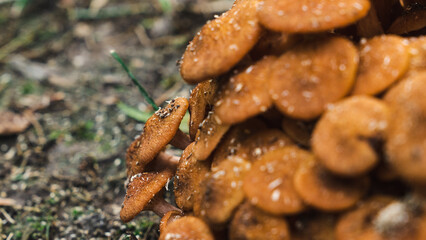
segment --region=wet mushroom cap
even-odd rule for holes
[[[388,122],[391,116],[389,107],[385,102],[375,98],[366,96],[354,96],[345,99],[337,103],[324,114],[318,122],[313,132],[312,139],[312,149],[320,164],[333,173],[344,176],[355,176],[363,174],[373,168],[379,159],[376,149],[384,138],[388,126]]]
[[[249,240],[258,240],[262,239],[277,240],[290,240],[290,231],[287,222],[285,218],[269,214],[263,211],[258,209],[247,201],[240,205],[233,218],[230,224],[229,237],[230,240],[244,239]]]
[[[270,66],[276,61],[276,57],[267,57],[248,67],[241,72],[231,77],[227,83],[222,87],[218,95],[218,99],[215,104],[215,111],[219,119],[226,124],[233,124],[241,122],[251,117],[266,111],[272,104],[272,100],[269,94],[267,86],[269,80]]]
[[[355,95],[359,94],[374,95],[378,94],[386,89],[403,75],[407,71],[409,64],[408,42],[399,36],[387,35],[382,35],[361,42],[360,51],[360,62],[357,77],[352,92]]]
[[[295,146],[287,146],[267,153],[255,162],[244,178],[243,189],[250,203],[267,212],[273,214],[292,214],[301,212],[305,209],[305,205],[300,197],[294,189],[293,180],[294,174],[301,163],[314,157],[310,153]]]
[[[194,199],[194,195],[198,194],[200,190],[201,184],[210,170],[210,161],[197,161],[197,160],[192,153],[192,148],[195,143],[191,143],[183,152],[181,157],[179,163],[174,181],[174,193],[176,205],[180,208],[185,211],[190,211],[193,209]]]
[[[232,8],[217,18],[208,22],[188,45],[181,62],[180,71],[183,79],[189,83],[194,84],[220,75],[228,71],[244,57],[257,42],[263,30],[258,23],[256,11],[258,0],[240,0],[235,2]]]
[[[288,0],[262,0],[260,3],[260,7],[258,12],[259,20],[263,26],[271,30],[289,33],[304,33],[319,32],[336,28],[346,26],[360,19],[366,15],[370,7],[370,1],[366,0],[300,0],[296,1]]]
[[[198,84],[192,91],[189,100],[189,108],[190,116],[189,129],[189,133],[190,137],[194,140],[199,126],[206,117],[208,112],[212,109],[213,105],[213,101],[217,91],[218,85],[217,80],[208,80]]]
[[[325,110],[327,105],[340,99],[348,93],[354,82],[356,72],[358,63],[358,54],[354,45],[347,39],[340,37],[327,37],[303,42],[285,53],[277,60],[271,68],[270,92],[276,106],[283,114],[293,118],[307,120],[316,118]]]
[[[207,118],[202,122],[201,126],[197,132],[195,139],[195,143],[193,148],[193,152],[194,156],[197,160],[206,160],[217,146],[223,136],[227,132],[231,125],[228,124],[223,124],[217,116],[214,111],[208,113]]]
[[[236,208],[244,199],[244,194],[242,187],[244,177],[251,166],[250,162],[241,158],[234,156],[232,156],[219,164],[217,167],[213,168],[202,184],[200,191],[194,205],[194,211],[195,215],[200,217],[208,223],[219,228],[223,226],[231,217]]]
[[[345,179],[334,176],[323,168],[314,160],[302,164],[296,172],[294,178],[294,185],[295,189],[305,203],[323,211],[338,211],[346,209],[356,204],[368,189],[368,178]]]
[[[159,240],[214,240],[213,235],[207,224],[200,219],[196,217],[190,216],[184,216],[168,224],[165,228],[160,234]]]
[[[426,70],[415,75],[411,75],[389,90],[385,97],[386,102],[391,106],[393,116],[398,116],[390,121],[385,147],[386,155],[390,163],[397,172],[403,179],[423,184],[426,183],[426,100]]]
[[[126,159],[128,176],[132,176],[138,173],[143,172],[144,168],[149,162],[153,160],[158,153],[172,140],[179,129],[180,124],[188,108],[188,100],[185,98],[176,98],[170,102],[167,106],[156,111],[146,122],[142,133],[131,145],[127,151]]]
[[[123,222],[127,222],[131,220],[139,213],[146,208],[150,202],[162,189],[173,175],[173,171],[167,170],[158,173],[150,172],[146,172],[137,174],[131,177],[127,187],[126,195],[120,213],[120,217]]]

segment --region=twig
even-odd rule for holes
[[[151,40],[146,33],[146,31],[144,27],[140,25],[134,29],[134,31],[138,39],[142,46],[147,46],[151,45]]]
[[[46,138],[42,127],[35,117],[33,112],[28,110],[24,112],[24,115],[31,124],[33,125],[36,132],[38,136],[39,145],[44,145],[46,142]]]
[[[147,102],[156,110],[160,109],[159,108],[155,103],[153,99],[150,97],[148,93],[144,88],[138,81],[131,71],[128,68],[122,60],[114,50],[111,50],[110,53],[116,61],[120,63],[120,64],[126,72],[134,84],[136,84],[139,90],[144,97]]]
[[[0,206],[12,206],[16,204],[14,203],[16,203],[14,199],[8,198],[0,198]]]
[[[13,238],[14,234],[15,233],[10,233],[6,239],[4,240],[11,240]]]
[[[4,216],[8,222],[9,221],[11,224],[15,224],[17,222],[2,208],[1,207],[0,211]]]

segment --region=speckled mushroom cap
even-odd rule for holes
[[[268,89],[268,85],[270,70],[270,66],[276,61],[276,57],[269,56],[248,67],[241,72],[231,77],[227,83],[221,88],[218,94],[218,99],[215,104],[215,111],[219,119],[226,124],[233,124],[238,123],[258,114],[266,111],[272,104],[272,99],[270,96]]]
[[[199,126],[203,121],[207,115],[208,112],[212,109],[213,105],[213,101],[216,94],[218,88],[218,84],[216,80],[211,79],[200,83],[192,90],[189,100],[189,108],[190,116],[189,129],[189,133],[190,137],[194,140]]]
[[[207,159],[216,147],[220,141],[223,135],[227,132],[230,127],[230,124],[223,124],[217,116],[214,111],[211,111],[203,122],[202,122],[201,126],[197,132],[194,145],[193,150],[194,157],[198,160],[203,160]]]
[[[298,119],[308,120],[318,117],[326,108],[328,104],[335,102],[345,96],[353,85],[358,64],[358,54],[354,45],[347,39],[340,37],[325,37],[303,42],[285,53],[277,60],[271,68],[270,92],[276,107],[285,115]]]
[[[287,146],[267,153],[255,162],[247,173],[243,183],[243,190],[251,204],[271,214],[293,214],[301,212],[305,209],[305,205],[301,198],[295,190],[293,180],[294,174],[302,162],[307,161],[314,157],[310,153],[295,146]]]
[[[161,108],[152,115],[145,124],[143,132],[131,145],[127,151],[126,159],[127,167],[127,175],[130,176],[143,172],[144,168],[149,162],[153,160],[158,153],[172,140],[179,129],[179,126],[188,108],[188,99],[179,97],[173,100],[164,108]]]
[[[286,240],[293,239],[290,237],[290,233],[287,222],[285,218],[269,214],[255,207],[247,201],[240,205],[233,218],[230,224],[229,237],[230,240],[237,240],[241,239],[252,240],[259,240],[263,239],[276,240]]]
[[[256,12],[258,0],[237,0],[231,9],[215,19],[210,21],[206,24],[189,44],[183,56],[180,67],[180,72],[184,80],[193,84],[218,76],[228,71],[244,57],[256,43],[262,32],[262,29],[258,23]]]
[[[426,183],[426,104],[426,70],[409,76],[394,87],[386,94],[385,99],[391,107],[392,111],[392,115],[397,117],[392,118],[388,131],[385,147],[387,158],[393,167],[403,179],[423,184]]]
[[[300,0],[296,1],[290,0],[262,0],[260,3],[260,7],[258,13],[259,19],[262,25],[271,30],[289,33],[302,33],[319,32],[336,28],[346,26],[358,20],[366,15],[370,7],[370,1],[366,0]]]
[[[375,196],[354,210],[345,214],[338,222],[336,228],[336,240],[346,240],[348,239],[363,240],[420,240],[426,238],[426,218],[424,212],[424,201],[417,199],[412,199],[408,198],[403,201],[398,201],[389,197],[379,196]]]
[[[123,222],[127,222],[133,219],[140,212],[145,209],[149,209],[153,206],[148,206],[153,198],[159,193],[173,175],[173,172],[167,169],[163,171],[158,173],[154,172],[146,172],[137,174],[132,176],[129,181],[125,198],[123,202],[122,208],[120,212],[120,217]]]
[[[378,99],[366,96],[353,96],[345,99],[337,103],[322,116],[315,127],[312,137],[312,149],[319,162],[330,171],[336,174],[344,176],[355,176],[363,174],[373,168],[379,159],[373,144],[384,139],[390,117],[391,117],[389,107],[385,102]]]
[[[408,41],[399,36],[391,35],[381,35],[370,39],[361,41],[360,52],[360,62],[357,77],[352,92],[355,95],[360,94],[375,95],[383,91],[396,81],[407,71],[409,64],[409,52]]]
[[[175,201],[178,207],[185,211],[192,211],[194,202],[194,196],[198,194],[201,188],[201,184],[206,177],[210,169],[210,161],[197,161],[192,152],[194,143],[191,143],[183,152],[176,172],[176,176],[174,182],[174,191]]]
[[[207,224],[200,219],[196,217],[190,216],[184,216],[168,224],[164,230],[160,234],[159,240],[214,240],[213,235]]]
[[[425,71],[426,69],[426,36],[421,36],[417,37],[413,37],[409,39],[410,64],[408,72],[410,74],[416,74],[416,72],[421,71]]]
[[[203,182],[199,193],[194,204],[194,211],[195,215],[200,217],[208,223],[217,228],[221,228],[231,217],[234,211],[244,199],[244,193],[242,189],[243,179],[251,165],[249,161],[236,156],[231,156],[231,157],[222,162],[212,170]]]
[[[315,208],[325,211],[338,211],[346,209],[356,204],[367,191],[369,182],[367,177],[363,177],[348,179],[340,178],[331,174],[323,168],[313,158],[310,160],[305,162],[299,167],[294,176],[294,188],[305,203]]]

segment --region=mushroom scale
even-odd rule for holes
[[[321,115],[328,105],[344,97],[350,90],[354,82],[355,77],[358,64],[358,54],[354,45],[348,40],[342,37],[325,37],[303,42],[285,53],[271,66],[271,77],[269,86],[271,95],[275,105],[283,114],[293,118],[307,120],[313,119]]]
[[[358,176],[365,173],[374,167],[379,160],[376,150],[380,143],[384,139],[391,115],[390,108],[385,102],[375,98],[366,96],[354,96],[345,99],[337,103],[324,114],[318,122],[314,129],[312,137],[312,149],[320,164],[330,171],[338,175],[345,176]]]
[[[271,30],[289,33],[305,33],[320,32],[331,29],[346,26],[360,19],[366,15],[370,7],[370,1],[366,0],[300,0],[296,1],[292,0],[261,0],[258,13],[259,19],[262,25]]]
[[[180,70],[183,79],[189,83],[194,84],[220,75],[228,71],[240,61],[250,50],[257,42],[262,33],[262,29],[258,23],[256,12],[258,0],[248,0],[240,1],[235,2],[232,8],[219,17],[208,22],[188,45],[181,61]]]

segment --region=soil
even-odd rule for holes
[[[159,105],[176,96],[188,96],[191,88],[181,80],[176,64],[192,36],[206,21],[233,4],[230,0],[203,1],[175,0],[90,0],[37,0],[33,1],[17,0],[0,0],[0,98],[0,114],[10,111],[26,119],[29,123],[27,127],[13,134],[0,135],[0,239],[157,239],[159,218],[146,211],[129,223],[122,223],[118,217],[125,191],[124,184],[126,179],[125,152],[130,143],[143,130],[143,118],[152,114],[152,109],[129,79],[121,67],[108,53],[112,48],[116,51]],[[12,127],[14,123],[0,121],[0,125]]]

